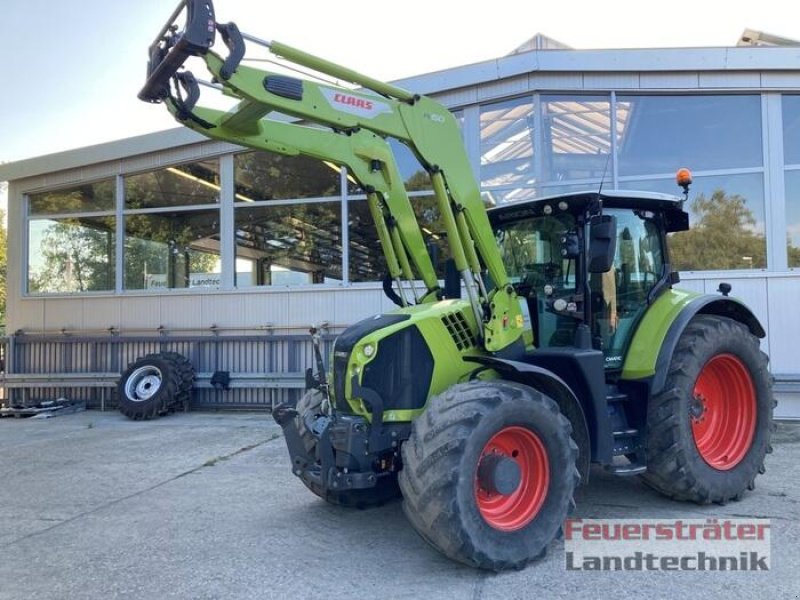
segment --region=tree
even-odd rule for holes
[[[115,241],[113,217],[94,217],[83,222],[79,219],[66,219],[55,221],[44,230],[39,249],[42,261],[42,266],[39,272],[30,274],[30,291],[35,292],[76,292],[114,290]]]
[[[235,155],[236,178],[235,190],[237,195],[236,201],[240,201],[246,198],[253,200],[274,200],[319,197],[338,195],[340,183],[339,174],[322,161],[303,156],[287,156],[254,151]]]
[[[737,194],[727,194],[723,189],[718,189],[708,198],[703,195],[698,196],[691,205],[691,211],[695,218],[691,230],[674,234],[670,237],[670,249],[673,266],[679,270],[721,270],[766,267],[766,243],[764,234],[757,231],[756,227],[757,223],[752,211],[747,207],[745,198]]]
[[[788,265],[791,269],[791,267],[800,267],[800,247],[793,245],[790,237],[787,241],[788,259]]]

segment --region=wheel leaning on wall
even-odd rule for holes
[[[179,408],[188,409],[191,392],[195,379],[195,371],[190,361],[184,356],[176,352],[165,352],[160,354],[166,359],[173,362],[177,370],[179,379],[178,390],[175,400],[167,409],[171,412]]]
[[[132,362],[122,375],[118,384],[118,404],[121,413],[134,420],[146,420],[166,414],[187,403],[194,380],[194,370],[190,362],[182,355],[174,352],[151,353]]]

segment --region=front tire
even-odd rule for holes
[[[431,399],[425,413],[414,422],[410,438],[402,447],[404,466],[399,478],[404,499],[403,508],[412,525],[425,540],[452,559],[474,567],[498,571],[511,568],[521,568],[528,562],[544,555],[547,545],[555,538],[573,502],[573,492],[580,478],[576,466],[578,449],[571,437],[571,426],[552,399],[527,386],[507,381],[478,381],[454,386]]]
[[[649,486],[671,498],[705,504],[739,499],[746,489],[754,489],[757,475],[764,472],[764,456],[771,451],[770,442],[774,402],[766,355],[760,351],[758,339],[741,323],[725,317],[699,314],[690,322],[681,336],[670,364],[664,391],[651,399],[647,419],[647,473],[642,476]]]

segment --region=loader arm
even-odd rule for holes
[[[491,352],[499,352],[521,339],[524,320],[499,252],[454,116],[438,102],[368,77],[279,42],[263,40],[240,32],[235,24],[217,25],[210,0],[183,0],[150,48],[148,79],[138,97],[149,102],[164,102],[181,123],[207,136],[264,151],[305,155],[345,166],[364,189],[390,273],[406,302],[405,288],[415,303],[437,301],[441,296],[437,276],[425,246],[424,239],[390,147],[385,138],[392,137],[407,145],[430,175],[437,204],[445,225],[450,252],[464,285],[477,322],[483,326],[479,334],[484,347]],[[246,51],[246,39],[284,60],[363,87],[357,91],[262,70],[242,64]],[[223,112],[197,106],[202,83],[240,101],[230,112]],[[201,82],[182,66],[190,56],[202,57],[214,83]],[[274,111],[324,128],[265,118]],[[227,57],[211,50],[218,32],[228,49]],[[180,32],[174,22],[185,8],[187,23]],[[414,279],[423,280],[426,289],[420,296],[415,289]],[[495,285],[489,290],[484,283],[484,268]]]

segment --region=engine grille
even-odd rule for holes
[[[459,350],[465,350],[475,346],[476,344],[475,338],[463,313],[459,312],[455,312],[443,316],[442,321],[444,324]]]
[[[345,389],[348,362],[353,348],[363,337],[375,331],[404,321],[410,318],[408,315],[389,314],[385,315],[377,315],[364,320],[346,329],[335,341],[333,357],[333,383],[336,409],[347,413],[351,410],[346,398]]]
[[[422,408],[426,403],[430,387],[434,364],[433,356],[423,336],[417,327],[412,325],[404,328],[381,340],[378,346],[377,356],[365,367],[362,384],[378,393],[381,397],[387,410],[410,410]]]

